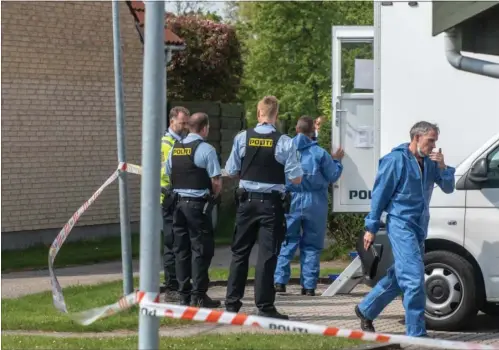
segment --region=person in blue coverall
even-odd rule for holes
[[[274,276],[274,280],[276,292],[286,292],[286,286],[290,277],[290,263],[298,247],[300,251],[300,255],[302,295],[314,296],[320,269],[320,255],[323,248],[327,222],[328,206],[328,186],[338,180],[341,175],[343,167],[340,161],[344,154],[340,147],[332,156],[312,139],[315,134],[314,121],[311,117],[303,116],[298,120],[296,128],[297,136],[293,138],[293,142],[296,147],[304,174],[301,184],[293,184],[287,181],[286,189],[292,193],[292,199],[290,213],[286,215],[287,231],[286,238],[282,244]]]
[[[434,185],[438,185],[444,193],[450,194],[455,190],[454,169],[446,165],[441,150],[433,152],[439,133],[438,125],[423,121],[415,124],[410,131],[411,142],[399,145],[381,159],[372,194],[371,210],[365,219],[364,247],[367,251],[380,227],[380,218],[383,212],[387,213],[386,226],[393,253],[394,263],[388,270],[386,274],[354,310],[361,323],[361,330],[375,332],[373,321],[391,301],[403,292],[403,304],[406,312],[405,319],[407,336],[423,337],[427,336],[424,316],[426,299],[424,285],[424,242],[427,236],[429,220],[429,205]]]

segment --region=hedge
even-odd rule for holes
[[[243,71],[243,63],[241,55],[241,45],[233,26],[215,22],[197,14],[193,14],[176,16],[168,13],[167,20],[168,27],[186,42],[186,49],[182,51],[175,51],[168,67],[168,98],[173,100],[194,101],[217,101],[229,103],[237,102],[237,95],[241,85],[241,78]]]

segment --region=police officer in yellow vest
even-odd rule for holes
[[[162,187],[161,199],[163,219],[164,253],[163,258],[164,266],[165,288],[166,286],[165,299],[166,302],[174,302],[178,300],[178,283],[175,270],[175,257],[173,249],[173,232],[172,228],[173,220],[173,205],[166,206],[164,192],[170,187],[170,179],[164,170],[164,166],[173,147],[176,141],[181,141],[188,131],[187,124],[190,113],[186,108],[178,106],[171,109],[169,116],[169,127],[162,139],[161,150],[161,155],[163,167],[161,173],[161,189]]]

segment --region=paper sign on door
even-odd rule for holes
[[[356,128],[355,133],[355,141],[354,143],[356,148],[373,148],[374,146],[374,131],[372,127],[366,126],[361,126]]]

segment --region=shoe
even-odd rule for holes
[[[177,291],[170,290],[166,290],[164,294],[164,300],[167,304],[169,302],[173,302],[175,303],[180,301],[180,299],[179,295]]]
[[[276,283],[274,287],[275,287],[275,292],[278,293],[286,293],[286,286],[287,285],[283,284]]]
[[[233,306],[225,306],[225,310],[228,312],[234,313],[238,313],[240,309],[240,308]]]
[[[311,296],[315,296],[315,289],[308,289],[302,288],[301,293],[301,295]]]
[[[290,318],[288,317],[290,316],[279,313],[276,309],[272,309],[274,310],[264,311],[259,310],[258,312],[258,316],[265,317],[280,319],[287,320]]]
[[[188,293],[188,295],[182,295],[179,293],[177,293],[179,298],[178,301],[180,305],[185,306],[191,306],[191,297]]]
[[[215,300],[211,299],[208,295],[204,294],[206,295],[194,297],[191,305],[196,307],[211,308],[218,308],[221,306],[221,302],[219,300]]]
[[[358,304],[355,308],[355,312],[356,316],[360,319],[361,323],[360,329],[363,331],[375,333],[375,328],[374,328],[372,320],[369,320],[364,317],[360,311]]]
[[[242,306],[242,303],[239,301],[235,303],[229,304],[228,305],[226,300],[225,302],[225,310],[229,312],[238,313],[240,310]]]

